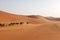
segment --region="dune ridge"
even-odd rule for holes
[[[24,16],[25,15],[14,15],[6,12],[0,11],[0,19],[1,17],[0,22],[16,22],[14,21],[20,22],[18,21],[29,22],[35,24],[45,22],[48,20],[42,17],[39,19],[41,20],[37,19],[36,19]]]

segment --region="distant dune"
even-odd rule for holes
[[[42,16],[32,16],[20,15],[16,15],[8,13],[9,12],[0,11],[0,24],[2,23],[7,24],[13,22],[14,23],[15,22],[19,22],[17,23],[21,22],[25,22],[22,24],[14,25],[9,26],[9,25],[1,27],[0,25],[0,39],[1,40],[60,40],[60,22],[50,20]],[[28,24],[23,24],[27,22],[28,22],[30,23]]]
[[[47,18],[48,20],[59,21],[60,21],[60,18],[50,17],[44,17]]]
[[[56,21],[60,21],[60,18],[52,17],[45,17],[38,15],[30,15],[28,17],[32,18],[36,18],[40,19],[38,18],[43,17],[46,21],[46,19],[49,20]]]

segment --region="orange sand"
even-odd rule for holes
[[[20,21],[27,22],[27,21],[31,23],[31,24],[15,25],[13,26],[0,27],[0,40],[60,40],[60,22],[54,22],[56,21],[53,22],[46,19],[42,17],[41,17],[37,19],[24,16],[20,15],[21,16],[10,14],[9,14],[6,12],[0,11],[0,22],[2,22],[6,23]],[[41,20],[40,21],[40,19],[41,19]],[[44,21],[43,22],[43,20],[44,20]]]

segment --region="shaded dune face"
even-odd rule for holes
[[[28,15],[30,16],[26,16],[28,17],[40,20],[41,22],[41,20],[46,22],[50,21],[49,20],[42,16],[36,15]]]
[[[30,15],[26,17],[34,18],[36,18],[38,17],[34,15]]]

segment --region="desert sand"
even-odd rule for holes
[[[21,22],[21,21],[25,23],[25,22],[29,22],[29,24],[25,24],[19,25],[21,24],[9,26],[0,27],[0,40],[60,40],[60,22],[56,22],[51,20],[49,20],[41,16],[37,16],[37,18],[33,18],[21,15],[17,15],[11,14],[6,12],[0,11],[0,23],[9,24],[7,23],[14,22]]]

